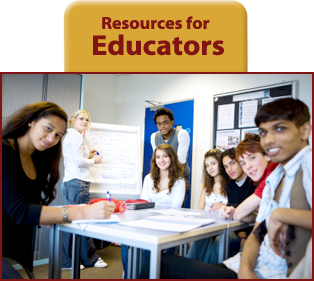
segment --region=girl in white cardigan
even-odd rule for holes
[[[178,159],[177,153],[172,147],[166,144],[161,144],[156,147],[151,162],[151,172],[144,179],[143,189],[141,198],[151,202],[155,202],[156,206],[179,208],[182,206],[185,196],[187,188],[186,182],[182,175],[182,166]]]
[[[180,208],[183,204],[187,188],[187,183],[183,175],[183,167],[179,160],[176,152],[172,147],[167,144],[160,144],[155,148],[151,162],[151,173],[145,176],[141,198],[150,202],[155,202],[155,206],[160,206],[170,208]],[[121,244],[121,255],[124,272],[124,279],[128,278],[127,274],[128,260],[128,246]],[[150,255],[150,251],[145,250],[143,254],[143,262]],[[165,251],[173,252],[174,248],[172,248]]]

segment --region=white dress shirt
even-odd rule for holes
[[[301,165],[303,172],[303,178],[302,180],[308,204],[312,209],[312,151],[310,147],[306,146],[300,151],[283,167],[280,165],[270,174],[266,180],[266,185],[263,192],[258,214],[255,222],[261,223],[265,219],[267,229],[271,212],[277,208],[290,208],[290,196],[293,183],[298,170]],[[268,234],[266,234],[260,248],[258,257],[255,265],[254,272],[259,278],[286,279],[287,267],[286,260],[275,253],[270,246]],[[233,257],[223,262],[227,267],[237,272],[239,268],[241,252]],[[278,203],[274,200],[275,192],[284,174],[285,169],[285,180],[281,195]]]

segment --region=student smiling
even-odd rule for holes
[[[240,142],[236,148],[236,157],[240,165],[245,173],[254,181],[257,186],[253,194],[241,203],[236,209],[233,207],[226,207],[221,209],[219,215],[220,219],[232,218],[236,220],[240,220],[246,222],[254,222],[256,217],[256,213],[254,211],[258,208],[262,198],[263,189],[264,189],[268,175],[278,166],[278,163],[271,162],[265,151],[260,144],[260,138],[257,134],[247,133],[244,139]]]
[[[77,219],[91,219],[110,218],[116,205],[112,202],[100,202],[84,208],[58,208],[45,206],[55,200],[56,186],[60,176],[59,167],[62,155],[61,140],[66,132],[67,115],[62,108],[52,102],[40,102],[25,106],[9,117],[2,131],[2,228],[2,238],[4,242],[2,246],[2,255],[14,259],[23,264],[32,272],[33,268],[33,253],[36,225],[46,225],[67,222]]]
[[[168,144],[159,144],[153,152],[153,156],[151,160],[151,169],[150,174],[146,175],[144,179],[143,188],[141,196],[141,199],[156,203],[154,205],[169,208],[179,208],[182,206],[187,188],[187,183],[183,176],[183,167],[179,161],[176,151]],[[128,246],[121,244],[121,256],[124,272],[124,279],[128,278],[127,274],[128,262]],[[146,250],[143,253],[143,261],[150,255],[150,251]],[[174,248],[166,249],[167,252],[173,252]]]
[[[196,209],[212,212],[217,212],[222,206],[226,206],[228,202],[226,187],[229,177],[226,173],[223,173],[222,165],[220,165],[221,151],[217,149],[206,151],[204,156],[203,169],[203,174],[201,194],[199,201],[198,208]],[[216,264],[218,260],[219,240],[219,236],[207,238],[192,243],[187,255],[188,258],[201,261],[212,264]],[[230,242],[238,241],[239,239],[233,231],[230,235]]]
[[[203,183],[200,197],[197,209],[202,210],[206,210],[212,212],[219,210],[221,206],[225,206],[227,204],[228,200],[226,192],[226,185],[229,179],[228,175],[223,174],[222,168],[219,163],[221,154],[221,150],[217,149],[207,151],[204,156],[203,176],[202,181]]]
[[[311,269],[305,271],[310,274],[305,275],[298,270],[303,258],[308,258],[311,265],[311,255],[306,251],[311,246],[312,226],[312,151],[308,144],[308,139],[311,133],[310,114],[307,106],[302,101],[291,99],[285,99],[266,104],[259,109],[255,118],[255,123],[260,128],[262,148],[270,154],[271,161],[278,161],[279,165],[267,178],[259,211],[253,231],[248,238],[244,246],[242,253],[228,259],[217,265],[212,265],[173,255],[164,255],[161,260],[161,278],[170,279],[256,279],[262,278],[269,279],[302,278],[312,278]],[[141,275],[142,279],[148,277],[148,260]]]

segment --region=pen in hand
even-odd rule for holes
[[[109,202],[111,202],[111,196],[108,190],[107,193],[108,194],[106,194]]]

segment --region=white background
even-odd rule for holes
[[[309,72],[314,70],[314,14],[314,0],[237,0],[247,9],[248,19],[248,72]],[[66,8],[74,0],[0,0],[0,72],[64,72],[64,43],[63,36],[64,12]]]

